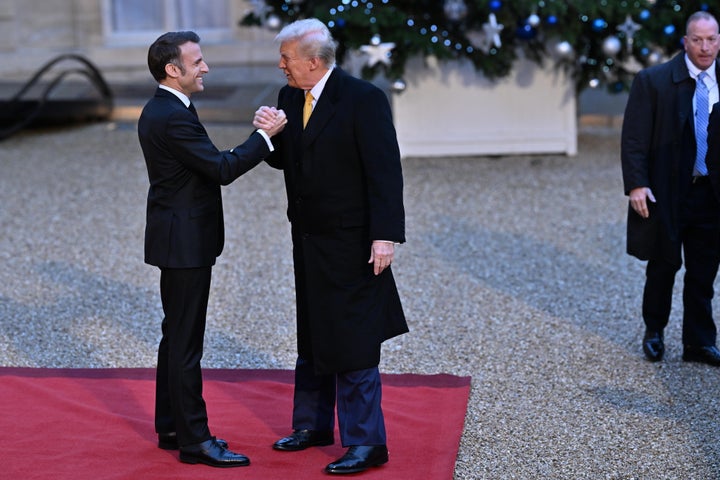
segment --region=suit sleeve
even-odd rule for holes
[[[633,188],[644,187],[650,187],[649,170],[649,159],[653,156],[652,147],[652,139],[654,127],[655,110],[655,99],[649,76],[646,72],[642,71],[634,79],[625,110],[621,138],[621,158],[624,188],[626,196]]]
[[[400,154],[389,103],[384,92],[374,86],[360,94],[356,101],[357,115],[355,124],[356,132],[356,147],[359,151],[360,157],[364,167],[366,177],[370,215],[370,239],[375,240],[390,240],[401,243],[405,241],[405,220],[403,200],[403,181]]]
[[[227,185],[260,163],[270,152],[264,139],[259,133],[254,133],[243,143],[230,150],[219,151],[210,139],[205,129],[192,113],[188,111],[178,110],[168,117],[165,135],[168,140],[167,146],[173,157],[178,159],[185,167],[221,185]]]
[[[269,154],[265,159],[265,162],[270,166],[276,169],[283,169],[283,160],[284,156],[283,147],[284,142],[282,137],[286,135],[287,128],[273,137],[273,141],[274,151]],[[287,113],[286,96],[287,87],[284,87],[279,91],[277,104],[279,109],[285,110],[286,115]]]

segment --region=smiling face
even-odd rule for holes
[[[695,66],[702,70],[708,69],[716,58],[720,49],[720,43],[718,35],[718,24],[714,19],[701,18],[688,24],[687,33],[684,38],[684,47],[688,57]]]
[[[167,79],[168,86],[172,87],[190,97],[192,93],[198,92],[204,90],[203,79],[203,75],[209,72],[209,68],[203,59],[199,43],[187,42],[180,46],[180,61],[182,68],[174,64],[170,63],[166,65]]]

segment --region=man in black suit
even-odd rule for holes
[[[275,450],[292,451],[333,443],[334,411],[337,405],[340,438],[347,451],[343,457],[325,467],[330,474],[355,473],[387,462],[386,432],[381,406],[381,382],[378,368],[382,341],[408,331],[391,268],[395,242],[404,242],[403,182],[398,144],[386,95],[370,83],[354,78],[335,66],[335,43],[327,27],[317,19],[304,19],[286,26],[275,38],[280,44],[280,65],[289,83],[279,93],[278,107],[288,114],[288,126],[275,140],[276,151],[266,159],[267,163],[284,171],[292,236],[297,310],[298,357],[296,362],[292,434],[275,442]],[[256,122],[270,121],[277,110],[264,106],[256,112]]]
[[[248,466],[249,458],[226,449],[228,443],[212,436],[208,427],[206,407],[202,395],[201,361],[212,266],[222,251],[224,236],[221,185],[227,185],[262,161],[273,149],[270,137],[282,129],[285,115],[281,112],[249,137],[247,141],[231,150],[219,151],[210,140],[190,101],[191,94],[203,90],[203,77],[209,70],[202,56],[197,35],[193,32],[169,32],[158,38],[149,48],[148,61],[150,72],[159,84],[154,96],[145,106],[139,119],[138,134],[147,167],[150,185],[147,202],[147,221],[145,235],[145,262],[160,268],[160,290],[164,315],[157,367],[155,423],[161,449],[179,449],[179,460],[188,463],[200,463],[220,467]]]
[[[720,366],[720,352],[716,347],[716,329],[712,314],[713,284],[720,260],[720,205],[713,191],[706,163],[707,112],[718,99],[718,67],[716,59],[720,46],[717,20],[710,14],[701,10],[688,18],[684,40],[684,52],[665,63],[641,71],[634,80],[625,112],[622,132],[621,153],[624,188],[629,200],[627,235],[627,252],[642,260],[648,260],[642,310],[646,329],[643,341],[644,355],[651,361],[661,361],[665,349],[663,332],[668,322],[675,275],[685,261],[683,301],[683,360]]]

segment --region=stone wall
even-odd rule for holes
[[[44,63],[62,53],[77,53],[87,56],[112,81],[132,81],[137,78],[148,76],[146,62],[147,47],[156,37],[156,33],[135,36],[130,39],[119,40],[106,30],[103,12],[109,7],[109,0],[0,0],[0,81],[20,81],[26,79]],[[277,48],[272,42],[275,32],[260,28],[241,28],[237,24],[249,7],[247,0],[227,0],[229,4],[231,29],[223,37],[203,41],[203,53],[211,67],[250,68],[258,76],[276,76]],[[246,75],[239,78],[249,80]]]

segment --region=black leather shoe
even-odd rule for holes
[[[158,433],[158,447],[165,450],[178,450],[179,447],[175,431],[170,433]],[[228,448],[228,444],[225,440],[217,438],[216,441],[218,444],[224,448]]]
[[[180,448],[179,458],[181,462],[192,464],[202,463],[214,467],[233,467],[246,466],[250,464],[249,458],[241,454],[235,453],[220,445],[216,439],[211,439],[191,447],[184,447]]]
[[[714,346],[696,346],[684,345],[683,358],[684,361],[693,362],[699,362],[714,366],[720,366],[720,350]]]
[[[646,357],[649,361],[654,362],[660,361],[663,356],[665,348],[664,349],[663,333],[645,329],[646,331],[643,340],[643,350]]]
[[[388,462],[388,451],[385,445],[380,445],[376,446],[351,446],[344,456],[334,462],[327,465],[325,471],[331,474],[348,474],[361,472],[371,467],[379,466]]]
[[[334,444],[333,431],[307,430],[295,430],[292,434],[277,441],[273,444],[273,448],[277,450],[288,451],[299,451],[314,446],[325,446]]]

